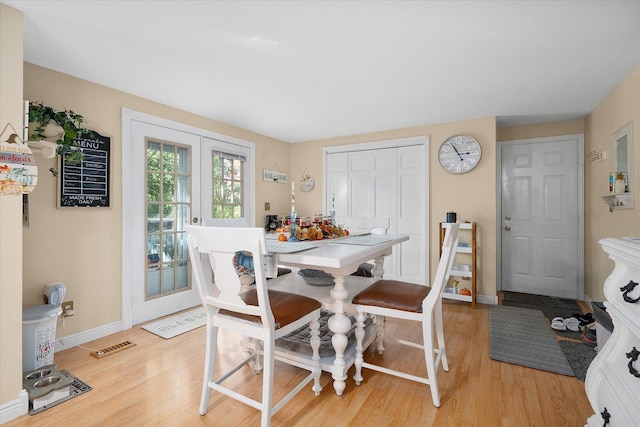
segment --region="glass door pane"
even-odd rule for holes
[[[191,289],[184,226],[188,224],[191,214],[190,195],[191,189],[190,148],[164,141],[147,139],[146,170],[147,183],[146,190],[147,234],[146,238],[147,264],[145,299],[148,300]]]

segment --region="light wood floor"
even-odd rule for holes
[[[489,356],[488,306],[480,304],[473,310],[469,304],[447,301],[444,308],[446,340],[450,371],[439,373],[442,406],[438,408],[433,407],[428,386],[364,369],[365,382],[357,388],[354,384],[352,367],[344,395],[340,398],[334,393],[330,374],[322,373],[323,392],[317,398],[310,389],[301,392],[272,418],[272,426],[470,426],[582,426],[593,412],[585,393],[584,383],[575,378],[491,360]],[[10,426],[197,426],[201,425],[258,426],[260,419],[259,412],[230,398],[212,392],[208,415],[198,415],[205,347],[205,328],[200,328],[167,341],[138,327],[85,344],[88,348],[104,348],[130,339],[136,346],[100,359],[90,356],[89,351],[77,347],[56,353],[54,362],[93,387],[91,391],[34,416],[24,416],[5,425]],[[389,343],[383,357],[368,350],[366,359],[383,359],[398,366],[413,366],[418,374],[426,370],[420,351]],[[276,400],[283,395],[282,389],[301,374],[299,370],[277,362],[275,380]],[[410,339],[421,335],[418,326],[410,322],[388,319],[388,331]],[[243,390],[249,390],[259,399],[261,378],[248,369],[239,373],[237,384]],[[236,352],[237,339],[231,335],[222,335],[226,354],[219,361],[229,367]]]

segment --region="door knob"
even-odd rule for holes
[[[506,226],[503,228],[507,231],[510,231],[511,229],[511,227],[507,225],[508,226]]]
[[[198,223],[198,218],[196,217],[194,217],[192,221],[195,225],[196,224]]]
[[[505,220],[509,221],[511,218],[511,217],[507,215],[506,217],[505,215]]]

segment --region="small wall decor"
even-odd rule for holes
[[[628,188],[628,172],[611,172],[609,180],[610,188],[610,192],[617,194],[626,193]]]
[[[607,157],[606,150],[599,151],[595,150],[593,150],[585,155],[588,164],[592,165],[603,161],[607,159]]]
[[[306,167],[305,170],[303,174],[300,179],[300,190],[303,192],[309,192],[313,190],[315,186],[315,182],[314,178],[309,175],[309,171]]]
[[[57,144],[56,154],[64,157],[67,162],[72,162],[76,164],[81,164],[83,157],[83,153],[76,139],[85,134],[90,134],[91,131],[83,126],[85,121],[83,116],[67,109],[59,111],[45,105],[40,101],[29,102],[25,101],[27,111],[28,141],[46,141]],[[51,171],[57,177],[57,171]]]
[[[263,180],[266,181],[280,183],[288,183],[288,177],[287,173],[281,172],[277,164],[275,164],[269,169],[263,169]]]
[[[83,153],[82,161],[78,164],[74,161],[67,161],[67,156],[62,156],[59,178],[58,208],[86,207],[91,208],[110,208],[110,184],[111,156],[110,137],[101,135],[94,131],[89,131],[78,136],[73,143],[81,149]]]
[[[7,123],[0,134],[0,195],[16,195],[29,193],[35,188],[37,181],[38,171],[35,159],[30,149],[23,141],[11,123]]]

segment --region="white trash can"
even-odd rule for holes
[[[23,372],[30,372],[42,366],[49,365],[53,363],[57,318],[62,312],[60,305],[48,305],[40,305],[28,306],[23,308]]]

